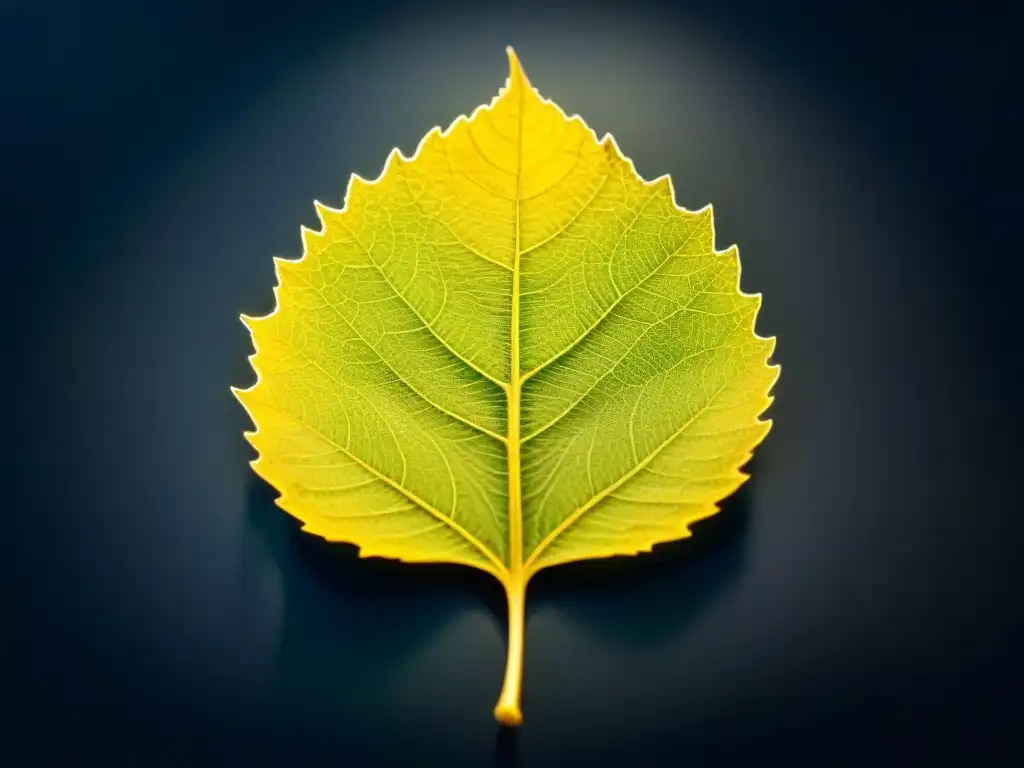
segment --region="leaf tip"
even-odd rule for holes
[[[510,45],[505,47],[509,63],[509,86],[511,90],[517,83],[528,87],[529,83],[519,59],[512,46]]]

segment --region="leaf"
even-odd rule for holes
[[[492,103],[427,134],[411,159],[393,150],[378,180],[351,179],[342,211],[316,203],[322,230],[301,230],[305,254],[296,261],[275,259],[277,308],[267,317],[242,319],[252,332],[257,383],[236,393],[257,428],[246,435],[259,454],[252,468],[282,494],[276,501],[312,534],[358,545],[361,555],[469,565],[493,574],[505,586],[509,608],[509,645],[505,682],[494,714],[502,724],[519,725],[526,585],[538,571],[561,563],[648,551],[656,544],[690,536],[689,525],[711,514],[748,477],[739,470],[771,426],[760,418],[780,369],[767,363],[775,342],[753,332],[761,297],[740,291],[738,250],[715,251],[711,206],[692,213],[676,206],[669,177],[642,181],[609,134],[600,142],[579,116],[570,118],[531,87],[510,47],[510,78]]]

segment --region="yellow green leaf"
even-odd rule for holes
[[[753,332],[761,296],[742,293],[737,249],[715,250],[711,207],[692,212],[677,207],[669,178],[642,181],[609,134],[600,141],[579,116],[569,117],[530,85],[513,51],[509,48],[510,76],[494,101],[425,136],[412,159],[393,150],[378,180],[352,178],[341,211],[315,203],[323,227],[302,232],[304,254],[296,261],[275,259],[277,308],[265,318],[242,317],[253,337],[256,384],[235,392],[257,428],[246,435],[259,453],[252,468],[281,493],[277,503],[314,535],[359,546],[361,555],[469,565],[491,573],[505,586],[509,609],[508,662],[495,716],[502,724],[519,725],[525,594],[529,578],[544,568],[572,561],[649,551],[657,543],[688,537],[690,524],[717,512],[717,504],[747,479],[740,469],[771,426],[760,418],[779,370],[768,362],[775,342]]]

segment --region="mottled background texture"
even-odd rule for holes
[[[1018,467],[1020,411],[1009,362],[1020,355],[1017,149],[1010,146],[1017,50],[1008,13],[1000,3],[546,3],[309,3],[221,0],[161,2],[0,0],[0,159],[5,379],[16,395],[4,400],[9,474],[3,493],[3,729],[0,762],[7,764],[424,766],[549,765],[933,765],[955,757],[982,766],[1021,765],[1021,510]],[[752,463],[753,480],[691,539],[641,558],[589,563],[544,573],[530,593],[522,731],[500,736],[490,713],[504,670],[504,615],[498,586],[472,571],[356,560],[353,548],[303,536],[248,467],[247,420],[228,387],[251,384],[249,336],[237,316],[272,308],[273,255],[299,256],[299,224],[316,226],[313,198],[339,206],[351,172],[375,178],[393,145],[410,154],[424,133],[491,99],[505,80],[510,43],[541,92],[616,140],[646,179],[670,172],[682,206],[715,205],[718,246],[740,245],[743,289],[765,294],[757,331],[778,337],[775,427]]]

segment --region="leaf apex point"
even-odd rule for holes
[[[526,84],[526,78],[517,54],[512,46],[509,45],[505,47],[509,65],[509,81],[510,85],[514,82],[521,80]]]

